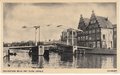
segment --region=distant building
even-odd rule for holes
[[[113,48],[113,28],[112,24],[107,17],[97,16],[95,14],[93,10],[90,18],[91,19],[85,18],[83,18],[82,14],[79,22],[78,29],[80,29],[84,31],[82,32],[78,32],[78,42],[77,42],[79,46],[84,46],[96,48]]]
[[[62,32],[61,41],[62,44],[71,45],[77,45],[77,31],[71,28],[68,29]]]
[[[4,43],[3,41],[3,47],[10,47],[11,45],[11,43]]]
[[[117,48],[117,28],[116,24],[114,25],[113,26],[113,47],[116,48]]]

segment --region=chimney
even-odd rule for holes
[[[108,21],[108,17],[106,17],[105,20]]]

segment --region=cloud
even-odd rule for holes
[[[35,25],[40,25],[41,27],[41,37],[40,35],[41,40],[57,39],[61,38],[60,37],[61,31],[67,28],[74,27],[72,28],[77,28],[80,16],[80,14],[83,14],[83,17],[90,18],[92,12],[90,11],[94,10],[96,15],[100,16],[104,16],[109,18],[109,19],[112,23],[116,23],[116,13],[115,4],[113,3],[104,3],[106,4],[100,3],[34,3],[28,4],[30,3],[19,4],[11,3],[13,4],[6,3],[8,4],[4,4],[4,24],[4,41],[12,42],[13,41],[19,41],[23,40],[23,41],[27,39],[28,40],[34,40],[34,29],[22,29],[22,26],[27,25],[25,26],[31,27]],[[64,26],[60,28],[55,27],[58,25],[60,25],[60,24]],[[49,27],[45,26],[49,24],[51,24],[51,26]]]

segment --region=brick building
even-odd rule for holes
[[[77,33],[78,35],[77,39],[79,40],[77,42],[79,46],[84,46],[96,48],[113,48],[113,26],[112,24],[107,17],[97,16],[95,14],[93,10],[90,18],[91,19],[85,18],[84,19],[82,15],[81,15],[79,23],[78,28],[79,29],[83,30],[83,32],[79,32]]]

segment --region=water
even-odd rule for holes
[[[10,60],[8,63],[7,58],[8,57],[4,58],[6,57],[3,58],[4,62],[3,60],[4,64],[3,63],[4,67],[23,68],[116,68],[116,55],[98,55],[88,54],[84,55],[78,54],[73,56],[73,55],[65,53],[64,54],[60,54],[52,52],[49,53],[49,56],[35,56],[31,57],[29,54],[29,52],[27,49],[26,51],[20,50],[19,51],[17,50],[12,51],[17,53],[17,55],[16,56],[12,55],[14,56],[10,56]],[[8,53],[5,53],[8,51],[4,51],[4,55]]]

